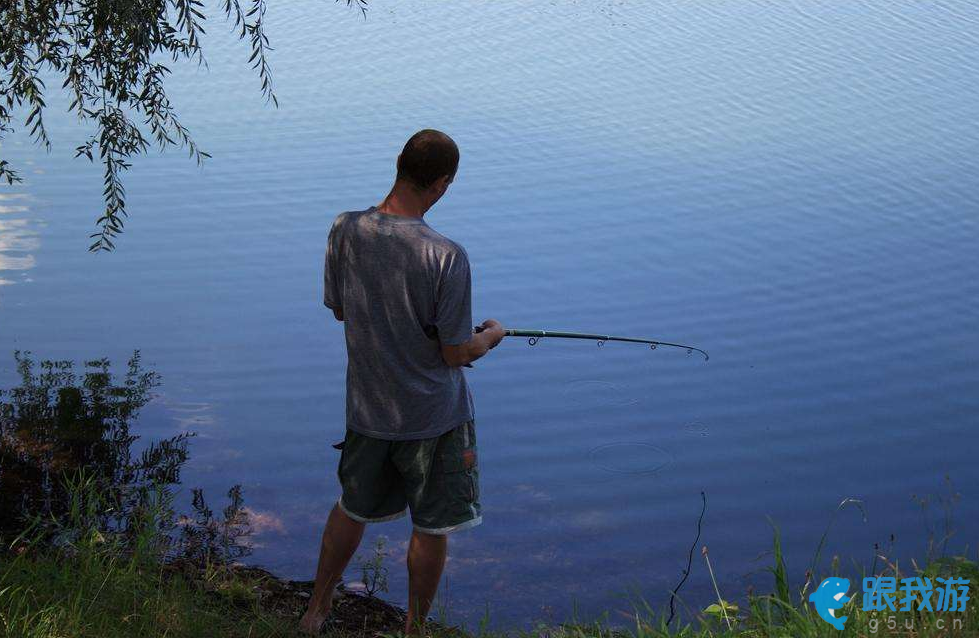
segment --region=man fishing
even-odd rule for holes
[[[497,320],[486,320],[477,334],[472,330],[470,265],[464,248],[433,230],[422,217],[444,195],[458,169],[459,151],[453,140],[442,132],[426,129],[411,136],[397,159],[397,176],[391,191],[378,206],[338,215],[329,233],[324,272],[324,303],[344,325],[348,361],[346,383],[346,431],[338,471],[342,495],[331,511],[323,533],[313,596],[300,628],[307,633],[318,633],[329,615],[334,590],[362,538],[366,523],[392,520],[410,512],[413,528],[407,556],[409,591],[405,633],[421,632],[438,586],[446,558],[448,533],[476,526],[481,522],[472,398],[462,368],[483,356],[504,338],[504,329]]]

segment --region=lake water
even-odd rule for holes
[[[139,424],[144,437],[197,431],[184,483],[204,486],[213,500],[238,481],[259,523],[253,560],[289,577],[311,578],[324,515],[338,496],[332,443],[343,435],[343,329],[321,304],[321,265],[326,233],[337,212],[374,205],[387,193],[399,147],[417,128],[438,127],[456,138],[463,154],[459,173],[447,196],[425,217],[432,226],[466,246],[474,267],[474,319],[496,317],[507,326],[631,334],[700,345],[712,359],[634,345],[509,339],[468,373],[476,400],[485,524],[452,538],[444,590],[450,619],[475,624],[486,611],[497,627],[609,613],[623,622],[630,590],[661,608],[685,566],[705,490],[708,500],[703,533],[723,596],[737,599],[749,583],[769,587],[770,517],[782,531],[790,572],[799,581],[835,508],[846,497],[863,499],[867,517],[848,507],[837,516],[824,553],[869,566],[875,544],[895,535],[894,556],[922,556],[941,509],[933,504],[924,517],[911,496],[944,493],[946,474],[963,497],[955,507],[952,549],[975,548],[979,526],[979,331],[979,183],[979,4],[962,1],[815,2],[588,2],[372,3],[367,16],[326,2],[272,3],[267,16],[280,109],[265,106],[246,64],[247,45],[232,41],[219,17],[209,28],[208,69],[182,68],[169,86],[185,122],[213,158],[202,171],[178,152],[139,159],[127,179],[131,217],[113,255],[85,252],[100,207],[101,169],[70,157],[84,134],[52,94],[48,125],[56,146],[49,156],[16,134],[1,149],[28,179],[0,194],[0,378],[13,381],[13,349],[30,349],[38,357],[81,359],[109,356],[120,367],[136,347],[164,382]],[[369,528],[389,538],[392,600],[404,600],[405,520]],[[711,602],[712,587],[699,551],[682,595],[693,608]]]

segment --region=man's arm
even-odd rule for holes
[[[459,367],[467,365],[480,358],[501,342],[505,335],[502,325],[494,319],[488,319],[482,323],[483,330],[472,335],[470,339],[462,344],[454,345],[441,344],[441,350],[442,358],[449,367]]]
[[[491,319],[484,322],[474,335],[471,310],[471,275],[467,253],[460,246],[442,261],[436,298],[435,326],[439,335],[441,355],[444,362],[451,367],[465,366],[483,356],[500,342],[504,336],[503,327],[496,321]]]
[[[337,218],[331,228],[327,242],[324,264],[324,291],[323,300],[325,305],[332,310],[336,320],[343,321],[342,300],[339,283],[340,273],[340,266],[338,258],[337,230],[341,217]]]

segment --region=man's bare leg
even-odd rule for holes
[[[342,577],[343,572],[360,543],[366,525],[352,519],[341,510],[339,505],[335,505],[330,514],[323,533],[314,589],[308,609],[300,622],[300,628],[304,633],[319,634],[323,624],[330,612],[335,587]]]
[[[422,633],[426,619],[437,590],[445,562],[447,550],[447,536],[426,534],[414,531],[411,538],[407,557],[409,577],[409,589],[408,610],[405,628],[405,634]]]

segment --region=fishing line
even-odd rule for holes
[[[699,348],[683,344],[633,337],[627,337],[590,333],[583,333],[556,331],[515,329],[504,329],[505,336],[524,337],[528,338],[528,342],[531,346],[535,345],[543,338],[582,339],[596,341],[599,347],[610,341],[638,343],[648,344],[654,350],[659,347],[672,347],[686,350],[688,355],[694,352],[703,355],[705,362],[709,360],[709,353]],[[474,332],[479,333],[485,329],[481,326],[474,327]]]
[[[675,599],[679,591],[687,579],[692,567],[692,560],[695,549],[698,544],[701,533],[703,519],[706,511],[707,501],[705,492],[701,490],[701,495],[703,503],[702,510],[698,519],[697,528],[697,534],[691,546],[689,553],[687,566],[680,581],[671,593],[670,606],[670,615],[666,622],[667,627],[671,622],[675,615]]]

